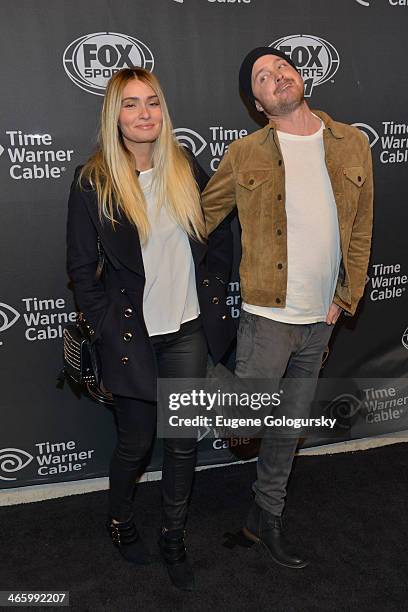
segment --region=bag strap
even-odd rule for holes
[[[95,280],[99,281],[101,277],[105,263],[105,255],[99,236],[97,238],[97,247],[98,255],[97,266],[95,276]]]

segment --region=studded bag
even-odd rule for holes
[[[63,334],[63,368],[59,376],[59,380],[62,385],[65,378],[68,378],[81,387],[94,399],[101,403],[110,404],[113,402],[112,395],[104,387],[101,380],[100,362],[96,347],[92,343],[92,337],[93,331],[87,322],[83,314],[79,312],[75,323],[67,325],[64,329]],[[98,256],[98,261],[95,276],[96,281],[101,278],[105,262],[105,255],[98,236],[97,242]]]

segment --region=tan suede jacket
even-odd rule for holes
[[[240,267],[241,288],[243,300],[255,305],[285,308],[287,283],[287,221],[285,207],[285,167],[275,126],[271,121],[267,126],[244,138],[231,143],[216,172],[208,184],[202,196],[202,201],[209,234],[237,205],[242,232],[242,257]],[[372,227],[373,193],[372,161],[368,139],[357,128],[334,121],[324,112],[312,111],[323,120],[326,128],[323,132],[326,164],[336,202],[339,227],[342,260],[334,300],[346,313],[353,315],[364,290],[370,250]]]

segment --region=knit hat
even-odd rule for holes
[[[255,63],[259,58],[265,55],[274,55],[280,57],[296,70],[297,70],[296,66],[288,56],[280,50],[273,47],[258,47],[249,52],[243,61],[240,68],[239,75],[239,85],[241,90],[252,105],[255,105],[255,100],[252,89],[252,70]]]

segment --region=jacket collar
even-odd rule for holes
[[[335,121],[327,114],[322,111],[316,110],[311,111],[320,118],[323,122],[325,126],[334,138],[339,139],[344,138],[344,128],[343,124]],[[269,138],[271,133],[276,131],[276,125],[273,121],[269,121],[269,123],[263,128],[258,131],[259,144],[264,145]]]

